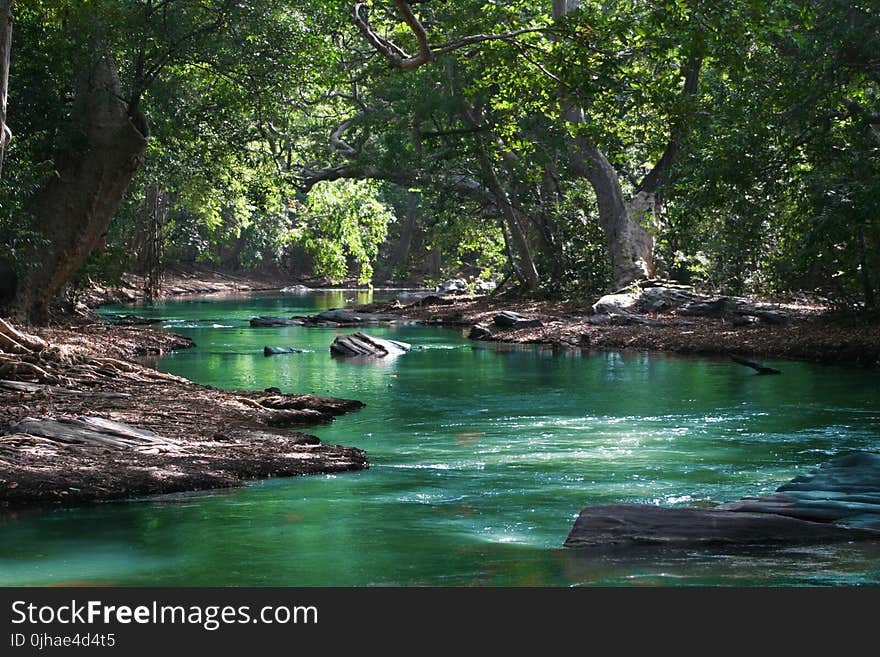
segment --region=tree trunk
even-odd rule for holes
[[[405,218],[401,226],[400,236],[389,257],[380,278],[387,280],[391,280],[397,269],[406,263],[411,249],[416,227],[420,194],[410,190],[407,194],[407,202]]]
[[[639,192],[631,199],[625,198],[618,175],[602,151],[583,136],[571,138],[570,142],[573,152],[573,171],[589,181],[596,196],[601,224],[605,232],[615,288],[620,288],[636,280],[652,276],[654,270],[653,261],[654,239],[645,226],[654,220],[656,203],[654,191]],[[560,102],[563,119],[569,123],[580,125],[585,123],[584,112],[562,96]],[[553,18],[560,18],[577,9],[581,5],[581,0],[553,0]]]
[[[2,169],[5,156],[5,149],[11,139],[11,133],[6,124],[8,85],[11,52],[13,20],[12,9],[12,0],[0,0],[0,176],[2,176]]]
[[[49,306],[64,286],[82,265],[106,232],[143,157],[149,132],[146,117],[137,110],[130,111],[122,100],[122,91],[114,65],[108,58],[100,58],[80,82],[71,115],[70,135],[67,148],[56,157],[56,173],[34,197],[30,207],[35,226],[47,243],[19,283],[14,304],[15,315],[30,323],[46,324]]]
[[[145,207],[144,238],[144,246],[142,256],[142,271],[144,275],[144,299],[150,302],[155,300],[161,295],[161,282],[163,247],[163,233],[165,221],[169,207],[169,200],[168,195],[162,192],[155,186],[151,186],[146,189],[144,203]]]
[[[615,287],[620,288],[636,280],[650,277],[653,273],[653,258],[654,238],[643,225],[653,220],[655,208],[655,197],[653,193],[639,192],[631,198],[626,198],[621,188],[619,177],[606,157],[600,150],[581,137],[571,141],[576,151],[573,163],[574,172],[588,180],[594,190],[599,210],[599,219],[605,233]]]

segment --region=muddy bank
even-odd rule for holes
[[[784,321],[773,324],[761,321],[740,324],[735,317],[682,316],[674,312],[645,313],[646,323],[620,324],[598,324],[591,303],[534,301],[486,297],[463,296],[428,299],[417,303],[370,304],[365,310],[399,314],[420,322],[468,330],[478,324],[488,328],[490,333],[481,339],[507,343],[544,344],[563,349],[659,351],[686,354],[751,356],[880,367],[880,321],[876,318],[856,318],[833,313],[822,307],[803,304],[778,304],[774,306],[784,317]],[[494,323],[494,318],[503,311],[515,312],[529,319],[538,319],[542,325],[519,328],[505,328]]]
[[[274,388],[263,392],[218,390],[153,370],[129,360],[137,355],[161,353],[188,345],[186,340],[168,333],[96,325],[69,329],[31,329],[23,338],[7,339],[0,349],[4,370],[0,378],[0,505],[9,506],[40,504],[67,504],[242,485],[245,481],[259,478],[348,471],[369,467],[364,452],[355,448],[320,444],[319,439],[295,429],[332,422],[334,417],[363,407],[359,401],[288,394]],[[105,422],[125,424],[136,435],[156,436],[147,440],[127,440],[114,423],[108,433],[79,431],[84,422]]]

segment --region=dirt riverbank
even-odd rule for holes
[[[492,336],[485,339],[504,343],[543,344],[562,349],[658,351],[687,354],[774,358],[880,367],[880,323],[879,319],[833,313],[821,306],[802,304],[775,304],[774,311],[784,316],[784,320],[774,323],[759,321],[740,323],[735,316],[683,316],[677,313],[648,313],[632,324],[596,323],[591,303],[538,301],[466,296],[428,299],[426,303],[402,304],[373,304],[368,308],[375,312],[395,313],[424,323],[467,329],[479,324],[489,327]],[[504,328],[493,324],[494,317],[502,311],[512,311],[541,321],[542,326],[521,328]]]
[[[321,444],[317,438],[294,429],[331,422],[335,416],[363,407],[358,401],[288,394],[276,389],[259,392],[225,391],[200,385],[139,365],[131,359],[146,354],[159,354],[191,345],[187,339],[164,332],[89,324],[71,329],[32,329],[13,338],[18,346],[11,345],[8,331],[0,351],[3,369],[0,384],[0,506],[68,504],[242,485],[247,479],[349,471],[369,467],[364,451],[355,448]]]

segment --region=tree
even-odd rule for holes
[[[569,138],[570,166],[576,174],[587,179],[593,188],[598,205],[599,217],[605,232],[615,286],[621,286],[654,273],[653,252],[654,239],[653,234],[660,203],[660,192],[667,180],[688,124],[686,120],[670,115],[664,131],[669,135],[668,142],[655,164],[634,187],[632,193],[626,194],[619,174],[597,142],[595,127],[588,125],[587,115],[570,92],[577,83],[566,84],[563,79],[572,77],[572,72],[561,72],[555,75],[539,62],[542,72],[559,83],[559,105],[562,119],[575,133]],[[394,2],[400,19],[411,32],[417,44],[418,54],[411,55],[401,46],[380,34],[367,20],[364,3],[357,3],[354,8],[355,21],[369,43],[395,68],[412,70],[435,60],[440,56],[477,44],[497,41],[512,44],[522,35],[547,32],[549,28],[536,26],[495,34],[472,34],[432,46],[426,29],[408,1]],[[525,279],[530,289],[537,287],[538,279],[508,199],[486,161],[478,152],[485,179],[499,202],[521,262],[526,268]],[[702,44],[690,31],[682,30],[685,43],[666,48],[664,54],[672,53],[679,58],[682,81],[681,95],[686,99],[695,96],[703,59]],[[570,42],[588,39],[578,36],[578,25],[570,17],[581,8],[582,0],[554,0],[552,14],[562,35]],[[644,34],[654,37],[662,30],[673,26],[674,21],[667,19],[665,9],[636,17]],[[589,14],[578,15],[590,30]],[[610,8],[604,5],[591,9],[607,12]],[[592,48],[603,54],[602,43]],[[621,34],[610,34],[609,38],[620,40]],[[623,5],[619,10],[624,13],[632,9]],[[621,61],[614,64],[623,67],[629,62]],[[618,29],[626,22],[621,21],[613,26]]]
[[[13,17],[12,8],[13,0],[0,0],[0,174],[1,176],[6,147],[11,139],[11,132],[6,123],[7,102],[12,40]]]

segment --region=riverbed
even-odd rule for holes
[[[401,585],[823,585],[880,583],[880,545],[844,545],[744,550],[658,550],[585,552],[560,549],[573,521],[584,505],[613,502],[710,506],[746,495],[760,495],[845,450],[880,450],[880,371],[772,360],[783,376],[763,377],[723,359],[700,359],[639,352],[557,352],[541,346],[493,345],[468,341],[460,331],[408,324],[367,330],[376,335],[413,343],[413,351],[392,360],[353,362],[331,357],[327,346],[342,329],[294,327],[250,328],[247,320],[256,315],[288,316],[375,300],[365,293],[332,291],[298,295],[261,294],[170,301],[149,307],[107,307],[101,311],[163,318],[163,327],[195,339],[196,348],[169,355],[157,363],[158,369],[221,388],[263,389],[360,399],[368,406],[313,432],[325,442],[365,448],[372,467],[364,472],[263,481],[237,490],[189,494],[30,513],[4,519],[0,564],[0,585],[44,584],[302,586]],[[265,358],[263,346],[296,347],[304,352]]]

